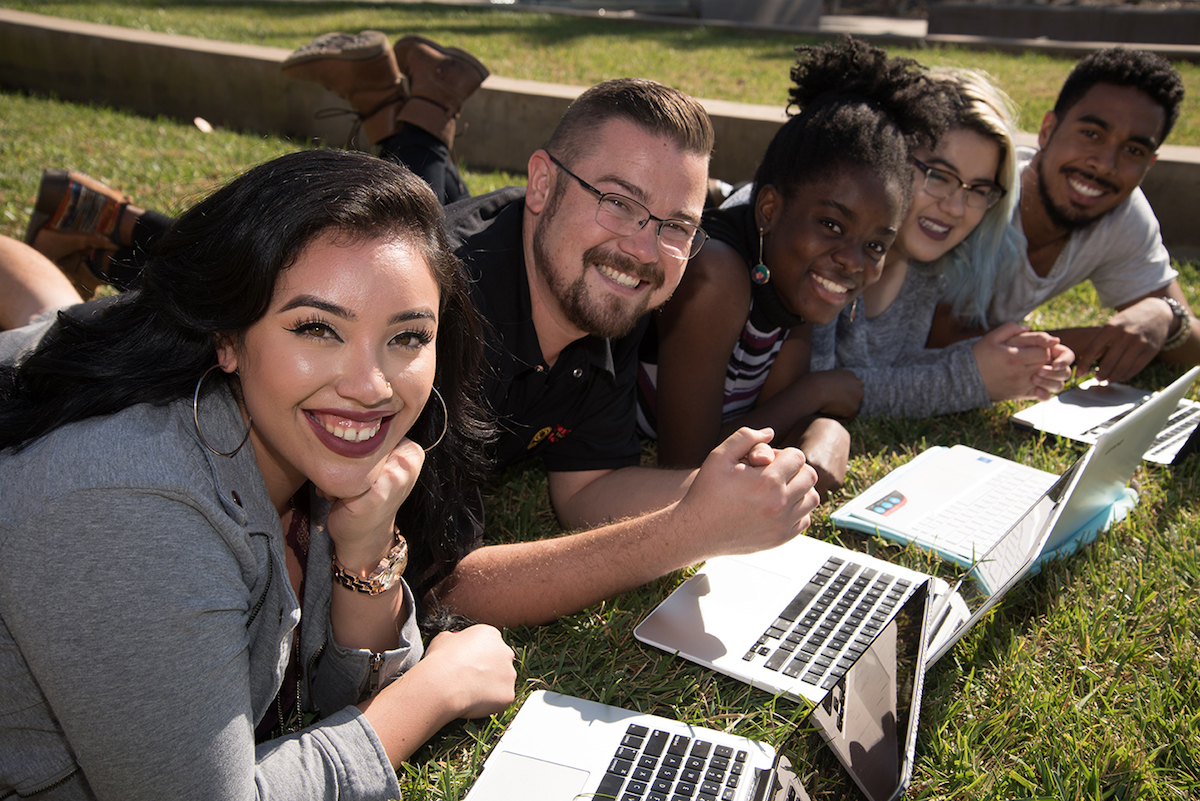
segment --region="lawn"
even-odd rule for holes
[[[483,7],[448,7],[440,4],[281,0],[258,2],[188,0],[0,0],[0,7],[146,30],[291,49],[326,31],[379,29],[393,36],[416,33],[475,52],[496,75],[585,86],[607,78],[633,74],[658,79],[698,97],[777,105],[785,103],[794,46],[803,40],[793,35],[748,35],[729,28],[651,24],[625,20],[589,18]],[[1021,108],[1020,129],[1035,132],[1074,60],[1037,54],[1018,55],[939,46],[926,48],[892,48],[895,54],[915,58],[925,64],[969,66],[990,72]],[[1174,144],[1200,145],[1200,64],[1177,62],[1189,93],[1170,141]]]
[[[1200,797],[1200,516],[1195,508],[1200,456],[1174,468],[1144,467],[1137,475],[1141,501],[1128,517],[1083,551],[1026,582],[928,674],[911,799],[1184,799]],[[636,623],[682,579],[673,575],[553,624],[507,631],[506,638],[518,650],[519,695],[545,688],[765,739],[792,754],[815,800],[854,797],[836,763],[811,735],[794,729],[806,710],[642,645],[631,634]],[[249,165],[306,144],[219,130],[206,135],[189,125],[13,94],[0,94],[0,234],[22,236],[43,167],[72,167],[121,187],[143,205],[175,212]],[[704,76],[678,62],[684,33],[643,27],[628,35],[534,14],[440,10],[427,6],[269,3],[260,5],[179,3],[107,5],[45,2],[38,9],[195,34],[199,25],[225,38],[290,47],[327,28],[381,27],[391,31],[413,28],[418,13],[424,29],[482,52],[500,74],[535,78],[535,63],[556,61],[562,49],[601,40],[654,77]],[[1020,405],[1007,402],[989,410],[923,420],[858,421],[850,425],[855,444],[848,486],[815,515],[810,534],[916,567],[930,566],[922,553],[839,531],[828,523],[828,511],[929,446],[961,442],[1059,473],[1081,452],[1077,446],[1043,440],[1012,428],[1006,417]],[[406,799],[457,799],[463,795],[512,711],[495,720],[452,724],[417,753],[401,774]],[[499,475],[488,492],[488,534],[496,542],[556,535],[541,468],[532,466]],[[770,52],[770,72],[782,72],[788,60],[784,42],[698,31],[699,45],[721,37],[735,53]],[[1039,313],[1039,325],[1095,319],[1089,289],[1079,289]],[[466,179],[480,193],[521,178],[469,170]],[[1200,264],[1179,264],[1192,306],[1200,308]],[[584,84],[604,76],[602,64],[580,55],[582,66],[565,81]],[[1155,367],[1138,378],[1145,387],[1167,383],[1178,371]],[[514,37],[537,46],[507,56],[492,37]]]

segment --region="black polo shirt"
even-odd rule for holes
[[[636,431],[636,399],[637,351],[645,319],[629,335],[617,340],[589,336],[569,344],[551,369],[544,361],[534,325],[522,243],[524,187],[511,187],[479,197],[464,200],[446,207],[449,242],[466,266],[476,306],[488,324],[484,392],[498,419],[499,438],[492,448],[499,469],[535,455],[552,471],[615,469],[640,462],[640,444]]]

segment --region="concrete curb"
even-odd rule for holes
[[[100,103],[148,115],[161,115],[189,121],[198,116],[217,126],[259,133],[281,134],[341,146],[346,145],[354,123],[353,115],[321,117],[318,111],[346,107],[343,100],[313,84],[285,79],[278,66],[290,51],[276,48],[236,44],[66,20],[0,8],[0,88],[57,96],[68,101]],[[471,165],[523,173],[530,153],[542,146],[565,109],[584,88],[491,76],[463,109],[456,152]],[[1200,227],[1195,224],[1195,209],[1200,207],[1200,148],[1165,146],[1143,186],[1160,219],[1167,247],[1178,258],[1200,258]],[[785,117],[782,108],[715,100],[702,100],[713,119],[717,142],[711,174],[731,182],[750,178],[762,153]],[[366,149],[368,144],[357,140],[353,145]]]

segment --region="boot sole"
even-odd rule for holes
[[[332,47],[318,48],[302,53],[307,44],[296,50],[281,63],[281,69],[286,72],[292,68],[315,61],[329,59],[348,61],[364,61],[384,55],[389,47],[386,35],[379,31],[368,30],[360,32],[359,37],[366,37],[368,41],[363,44],[348,48],[336,48]]]
[[[397,41],[394,50],[400,71],[407,75],[407,63],[401,63],[401,46],[408,41],[427,45],[445,55],[455,57],[465,62],[478,72],[482,81],[490,75],[490,71],[480,60],[470,53],[459,48],[443,46],[425,37],[418,35],[407,35]]]
[[[127,195],[115,200],[110,194],[99,191],[82,181],[77,183],[78,189],[73,201],[71,187],[73,183],[70,171],[55,169],[45,169],[43,173],[38,195],[25,236],[25,243],[33,246],[38,234],[49,225],[56,232],[67,234],[86,234],[101,233],[113,240],[115,245],[116,227],[121,213],[121,204],[131,202]],[[109,207],[115,203],[115,210]]]

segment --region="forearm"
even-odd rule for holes
[[[423,661],[418,663],[378,693],[358,706],[382,743],[392,768],[397,768],[444,726],[459,718],[459,709],[448,701],[446,681],[431,664]]]
[[[720,554],[749,553],[779,545],[795,536],[808,525],[810,512],[819,500],[813,488],[817,476],[798,450],[772,450],[766,443],[768,432],[742,429],[716,447],[692,480],[686,496],[677,503],[642,516],[581,533],[548,540],[482,548],[466,556],[437,592],[444,603],[461,614],[497,625],[536,624],[570,613],[681,568]]]
[[[942,349],[925,351],[910,363],[886,368],[857,368],[852,371],[863,381],[863,401],[860,413],[863,417],[896,416],[919,418],[952,413],[991,406],[991,400],[970,347],[965,344]]]
[[[705,559],[711,555],[699,546],[703,538],[686,536],[699,521],[684,521],[676,505],[647,515],[579,533],[547,540],[482,547],[467,555],[438,590],[440,600],[455,611],[477,621],[503,626],[540,624],[580,610],[669,573]]]
[[[1188,366],[1200,364],[1200,320],[1192,319],[1190,323],[1190,335],[1179,346],[1167,351],[1160,351],[1157,357],[1158,361],[1168,364],[1180,366]]]
[[[81,302],[81,296],[62,272],[43,255],[27,245],[7,237],[0,237],[0,329],[10,329],[27,325],[34,317],[56,308]]]
[[[334,641],[346,649],[361,649],[377,653],[397,648],[398,633],[408,616],[402,582],[398,582],[388,590],[373,596],[345,586],[334,579],[330,604],[330,617]],[[365,579],[372,571],[371,567],[355,570],[351,573]]]
[[[740,427],[761,428],[769,427],[781,435],[791,431],[799,424],[821,414],[848,419],[854,416],[857,400],[853,398],[847,403],[840,398],[838,390],[839,384],[832,373],[840,371],[822,371],[804,374],[768,398],[762,400],[744,415],[724,425],[721,432],[722,437],[727,436]],[[840,372],[840,377],[846,377],[846,373]]]
[[[635,517],[664,508],[678,501],[687,493],[695,474],[696,470],[668,469],[631,466],[605,472],[574,490],[563,489],[577,474],[567,473],[552,473],[550,479],[550,494],[557,515],[564,528],[571,529],[587,528]]]

